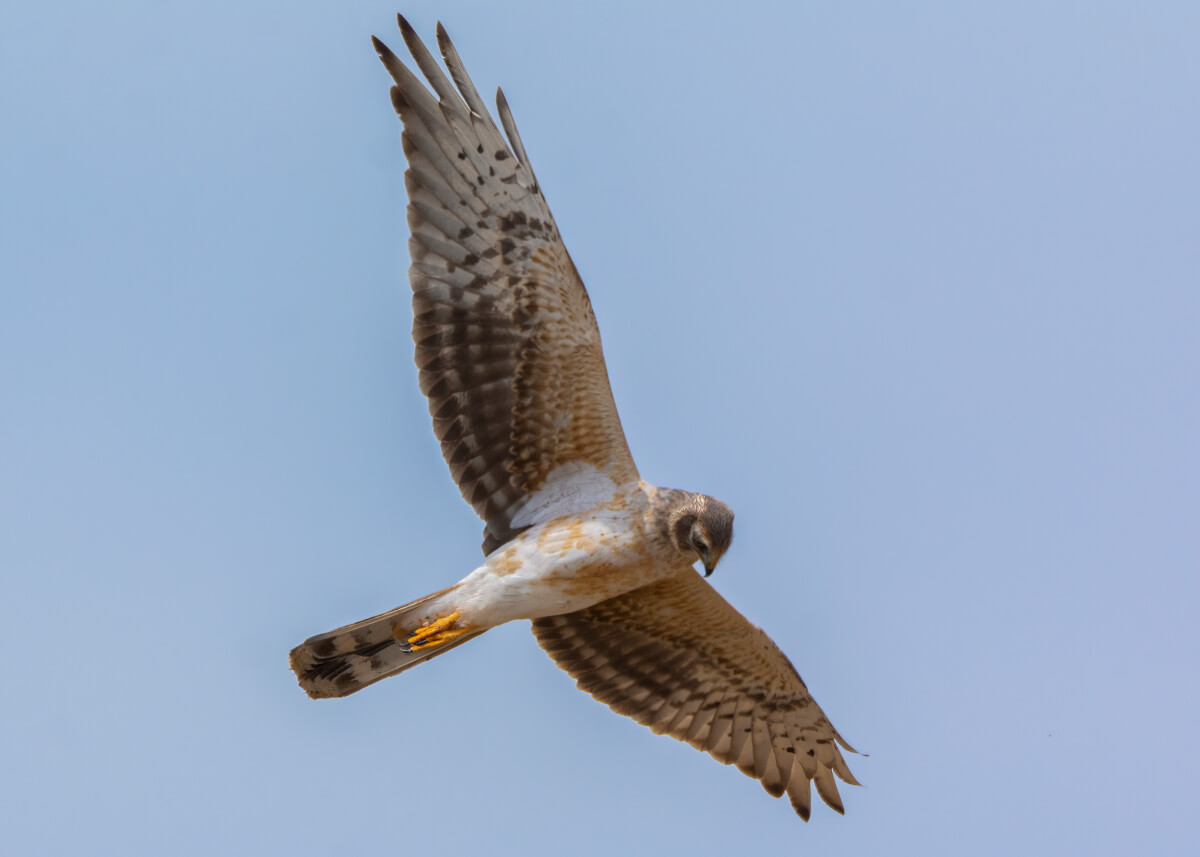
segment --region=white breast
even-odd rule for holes
[[[531,525],[529,529],[489,555],[482,566],[469,575],[455,593],[472,624],[492,625],[520,618],[529,618],[573,612],[651,582],[662,564],[650,560],[643,524],[647,495],[636,485],[614,493],[611,480],[590,469],[610,486],[599,503],[592,503],[583,512],[561,515]],[[589,485],[596,489],[600,481],[559,481],[582,489],[544,492],[539,516],[581,501]],[[673,570],[663,567],[663,574]]]

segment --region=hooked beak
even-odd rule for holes
[[[715,569],[715,564],[710,566],[708,563],[704,563],[705,570],[704,574],[705,578],[709,578]]]

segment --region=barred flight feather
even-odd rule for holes
[[[855,784],[837,745],[854,752],[831,725],[788,660],[766,634],[746,620],[690,568],[670,578],[574,613],[535,619],[532,629],[540,644],[557,663],[577,680],[578,686],[617,712],[706,752],[725,764],[732,764],[759,781],[772,796],[788,795],[798,815],[807,820],[810,813],[809,782],[814,780],[821,799],[838,812],[844,811],[833,775]]]

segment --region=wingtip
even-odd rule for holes
[[[444,57],[448,55],[453,49],[453,45],[448,33],[440,20],[436,25],[436,36],[439,47]]]
[[[423,48],[420,38],[415,29],[403,16],[398,14],[397,17],[399,27],[405,44],[414,55],[420,53]]]
[[[377,37],[373,35],[371,37],[372,45],[381,59],[392,54],[391,49]]]
[[[840,796],[835,793],[835,800],[831,800],[823,794],[821,795],[826,804],[832,809],[840,815],[845,815],[845,808]]]

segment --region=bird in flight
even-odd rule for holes
[[[343,697],[434,658],[509,620],[531,620],[535,639],[581,688],[617,712],[736,766],[777,797],[787,794],[798,816],[809,819],[811,782],[829,807],[844,812],[834,776],[857,785],[838,747],[854,752],[829,721],[788,659],[765,633],[735,610],[692,566],[699,560],[709,576],[731,544],[734,514],[724,502],[703,494],[653,486],[641,479],[625,440],[608,380],[599,331],[586,290],[556,227],[502,91],[496,92],[501,134],[440,23],[436,37],[450,78],[402,16],[401,35],[427,85],[377,38],[373,45],[394,81],[390,99],[403,124],[416,364],[443,455],[465,500],[484,520],[483,563],[455,585],[369,619],[312,637],[291,651],[290,662],[302,688],[313,698]]]

